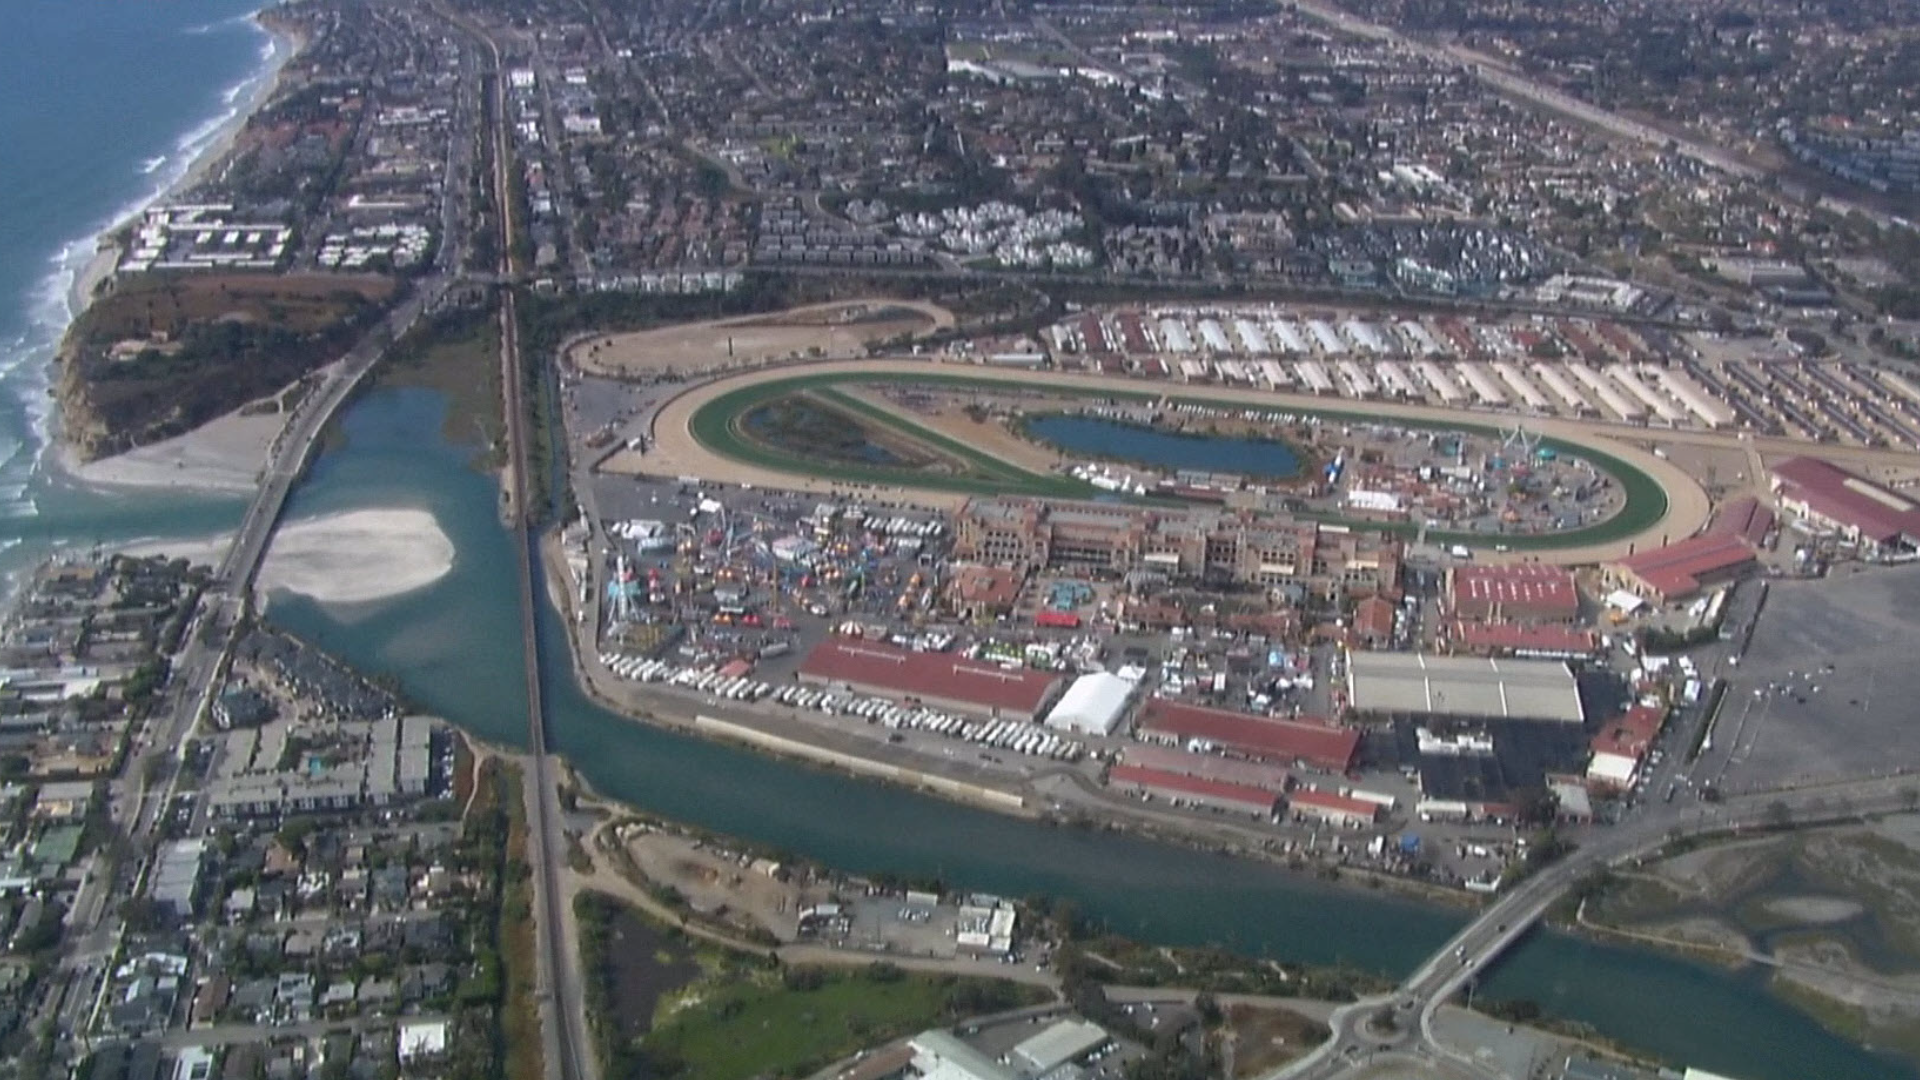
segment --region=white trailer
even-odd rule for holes
[[[1374,325],[1358,319],[1351,319],[1342,324],[1341,329],[1349,340],[1362,351],[1375,356],[1386,354],[1391,351],[1388,342]]]
[[[1206,362],[1198,360],[1182,360],[1180,364],[1180,371],[1183,379],[1190,382],[1207,380],[1210,373],[1210,367]]]
[[[1669,394],[1686,406],[1688,410],[1710,429],[1730,426],[1736,422],[1737,417],[1730,406],[1716,398],[1683,371],[1648,364],[1642,369]]]
[[[1568,364],[1566,370],[1593,394],[1604,410],[1625,421],[1639,421],[1645,418],[1645,409],[1622,394],[1599,372],[1583,364]]]
[[[1216,353],[1231,352],[1231,347],[1224,329],[1216,319],[1202,319],[1197,325],[1204,347],[1209,351]]]
[[[1443,404],[1452,405],[1465,401],[1465,394],[1449,374],[1432,360],[1422,359],[1415,362],[1414,369],[1441,400]]]
[[[1559,369],[1545,362],[1534,362],[1531,371],[1563,405],[1565,411],[1575,415],[1584,415],[1592,412],[1592,408],[1581,394]]]
[[[1460,362],[1456,368],[1475,397],[1480,403],[1495,406],[1505,405],[1508,401],[1506,395],[1482,365],[1471,362]]]
[[[1336,369],[1353,397],[1370,397],[1375,393],[1376,387],[1372,377],[1353,359],[1342,359],[1336,362]]]
[[[1668,425],[1677,425],[1684,422],[1688,413],[1643,381],[1630,365],[1615,362],[1605,369],[1605,374],[1626,390],[1633,399],[1637,399]]]
[[[1275,320],[1268,323],[1268,328],[1282,352],[1292,355],[1305,354],[1311,350],[1298,324],[1287,320]]]
[[[1402,320],[1396,327],[1411,352],[1418,356],[1425,357],[1444,355],[1447,351],[1441,343],[1423,324],[1415,320]]]
[[[1158,324],[1162,346],[1169,351],[1185,353],[1195,351],[1194,342],[1188,329],[1182,320],[1169,317],[1160,319]]]
[[[1326,370],[1318,361],[1297,361],[1296,369],[1300,382],[1304,384],[1309,391],[1315,394],[1323,394],[1334,390],[1334,385]]]
[[[1376,361],[1375,368],[1380,384],[1385,391],[1395,397],[1412,397],[1418,394],[1416,384],[1405,368],[1398,361],[1388,360]]]
[[[1286,366],[1276,360],[1268,359],[1260,362],[1260,371],[1263,379],[1269,387],[1276,390],[1289,387],[1294,383],[1293,375]]]
[[[1245,318],[1234,320],[1234,330],[1243,351],[1252,355],[1264,355],[1272,352],[1267,336],[1256,322]]]
[[[1347,347],[1331,324],[1323,320],[1310,320],[1307,324],[1307,329],[1319,351],[1326,356],[1342,355],[1348,351]]]
[[[1548,399],[1531,383],[1514,363],[1504,360],[1493,362],[1493,369],[1500,377],[1529,408],[1542,411],[1547,410],[1549,406]]]
[[[1231,382],[1244,384],[1251,382],[1252,378],[1248,370],[1247,364],[1243,361],[1222,359],[1216,362],[1216,366],[1224,380]]]

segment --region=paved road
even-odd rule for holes
[[[1676,840],[1690,836],[1776,826],[1786,819],[1801,824],[1907,810],[1917,778],[1897,776],[1757,794],[1723,802],[1676,809],[1663,806],[1629,823],[1601,833],[1571,855],[1521,882],[1459,931],[1402,982],[1392,995],[1367,999],[1337,1011],[1331,1022],[1334,1036],[1311,1056],[1273,1074],[1272,1080],[1349,1080],[1385,1055],[1397,1055],[1432,1064],[1444,1073],[1495,1078],[1484,1063],[1459,1054],[1434,1033],[1434,1018],[1439,1009],[1528,932],[1566,894],[1595,871],[1642,857]]]

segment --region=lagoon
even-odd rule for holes
[[[1139,465],[1163,470],[1229,473],[1265,480],[1287,480],[1299,475],[1301,460],[1292,446],[1276,439],[1245,436],[1204,435],[1160,430],[1151,426],[1105,418],[1065,413],[1047,413],[1026,418],[1023,433],[1072,454]]]

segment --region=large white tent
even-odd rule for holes
[[[1108,672],[1097,672],[1079,676],[1044,719],[1047,727],[1088,735],[1110,735],[1117,728],[1135,687],[1133,682]]]

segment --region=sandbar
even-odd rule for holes
[[[450,573],[455,561],[455,548],[432,513],[416,506],[351,510],[293,522],[279,528],[271,541],[256,583],[261,594],[284,590],[327,605],[355,605],[390,599],[430,586]],[[196,539],[163,540],[129,546],[126,550],[131,555],[161,554],[213,565],[225,554],[231,537],[222,536]]]

